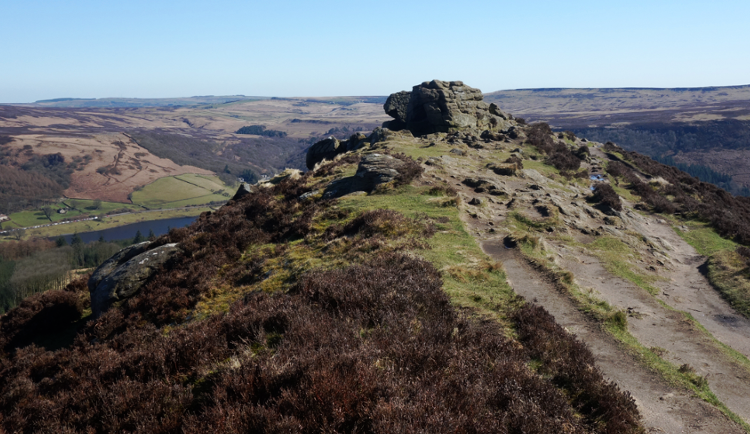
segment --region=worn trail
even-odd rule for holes
[[[629,391],[636,401],[644,419],[644,424],[650,432],[677,433],[685,432],[698,433],[739,433],[743,431],[725,417],[720,411],[698,398],[692,396],[686,391],[669,386],[656,374],[648,370],[618,345],[616,341],[600,329],[599,325],[585,318],[566,295],[560,293],[541,275],[526,264],[517,254],[515,250],[505,249],[500,238],[481,241],[482,250],[494,259],[502,262],[511,285],[518,294],[542,306],[554,316],[557,322],[586,343],[595,356],[598,366],[608,379],[615,382],[621,389]]]

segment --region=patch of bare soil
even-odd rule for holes
[[[686,242],[663,220],[650,218],[643,231],[646,235],[666,241],[672,248],[668,253],[672,262],[662,275],[668,280],[659,285],[662,290],[658,297],[667,304],[675,308],[689,313],[709,331],[715,338],[750,358],[750,320],[738,314],[719,294],[710,284],[700,270],[708,258],[698,254],[693,247]]]
[[[564,192],[552,186],[537,188],[534,184],[547,182],[528,177],[499,177],[486,170],[477,169],[477,161],[483,165],[490,156],[480,150],[469,158],[442,157],[439,169],[428,168],[427,175],[447,181],[459,191],[465,204],[472,198],[482,198],[482,205],[464,205],[465,211],[462,216],[470,232],[475,236],[486,253],[503,264],[512,287],[517,293],[547,309],[558,322],[585,342],[596,356],[598,365],[605,375],[634,397],[644,417],[644,424],[650,432],[678,433],[683,432],[724,433],[744,432],[716,408],[681,388],[675,388],[635,359],[596,323],[586,318],[566,295],[559,293],[543,275],[527,265],[514,249],[505,249],[502,239],[505,234],[496,232],[512,210],[534,219],[541,217],[535,212],[537,204],[553,200],[564,204],[570,215],[560,216],[570,228],[566,231],[574,237],[583,227],[592,233],[604,231],[601,220],[583,199],[581,191]],[[627,281],[614,277],[604,269],[597,259],[585,257],[571,247],[553,243],[547,238],[547,248],[556,253],[561,266],[573,272],[582,287],[590,286],[602,293],[601,298],[624,310],[631,308],[632,315],[629,319],[629,330],[644,346],[664,347],[666,359],[678,365],[689,364],[701,375],[707,376],[711,389],[727,406],[746,420],[750,414],[750,389],[745,370],[722,353],[704,333],[696,329],[681,313],[665,308],[651,295]],[[460,182],[467,176],[481,176],[492,180],[508,190],[509,197],[493,197],[475,192]],[[580,241],[593,241],[594,235],[582,235]]]
[[[628,312],[628,330],[643,346],[660,348],[664,359],[678,366],[688,364],[700,375],[706,377],[710,388],[725,405],[745,420],[750,420],[750,372],[724,354],[714,342],[703,332],[697,328],[680,312],[666,308],[644,290],[627,281],[607,272],[598,260],[580,253],[566,252],[560,262],[561,267],[572,272],[581,287],[595,289],[599,297],[618,309]]]
[[[480,243],[483,250],[494,259],[502,262],[510,284],[518,294],[542,306],[554,316],[556,321],[587,344],[596,357],[597,365],[609,380],[614,381],[621,389],[629,391],[635,400],[643,417],[643,421],[649,432],[660,433],[678,433],[682,432],[703,433],[739,433],[744,432],[730,421],[717,409],[684,391],[671,387],[654,373],[645,368],[629,354],[620,347],[615,340],[602,331],[597,324],[590,321],[579,312],[568,297],[560,293],[511,249],[506,249],[499,238],[491,240],[486,240]]]

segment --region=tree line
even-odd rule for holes
[[[0,243],[0,315],[16,306],[25,298],[38,293],[64,288],[74,276],[74,270],[97,267],[125,246],[135,242],[146,241],[145,237],[139,232],[134,239],[115,242],[106,242],[102,239],[85,244],[77,234],[73,236],[70,244],[61,236],[54,242],[47,240],[37,239],[25,241],[13,241]],[[150,237],[155,238],[151,232]]]

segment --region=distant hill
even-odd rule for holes
[[[647,88],[527,89],[496,91],[485,95],[486,100],[497,103],[500,107],[524,118],[529,122],[546,121],[556,130],[570,130],[580,136],[603,142],[612,141],[629,150],[633,150],[664,161],[675,161],[684,167],[695,166],[691,173],[695,174],[713,171],[730,176],[732,182],[721,185],[736,194],[747,194],[750,186],[750,85],[736,86],[688,88]],[[708,180],[704,175],[701,179]]]
[[[118,107],[122,108],[127,107],[133,108],[138,107],[173,107],[192,106],[212,104],[223,104],[240,101],[251,101],[267,99],[269,97],[259,97],[239,95],[223,96],[201,96],[169,98],[59,98],[35,101],[31,106],[41,107],[88,108],[113,108]]]
[[[544,120],[554,125],[567,128],[600,127],[614,124],[642,122],[681,122],[729,119],[750,120],[750,84],[741,86],[689,88],[596,88],[526,89],[498,91],[485,94],[485,100],[499,104],[504,109],[533,121]]]

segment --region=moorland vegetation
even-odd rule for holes
[[[146,252],[175,245],[180,248],[130,296],[118,300],[94,319],[90,300],[99,287],[84,277],[58,289],[30,296],[0,318],[0,408],[8,409],[0,423],[6,431],[131,432],[427,432],[536,432],[638,433],[646,430],[636,401],[603,375],[591,350],[538,305],[546,301],[518,296],[522,279],[511,285],[504,265],[487,256],[477,243],[498,243],[500,253],[522,262],[573,310],[583,315],[585,331],[617,343],[609,360],[646,369],[636,379],[659,377],[648,387],[684,395],[683,406],[702,399],[697,418],[733,430],[750,429],[735,401],[724,403],[715,378],[683,361],[677,366],[666,349],[645,345],[631,324],[644,316],[603,298],[566,267],[596,264],[598,274],[631,283],[640,300],[652,300],[660,291],[659,273],[675,272],[665,243],[637,228],[675,223],[679,234],[711,257],[708,271],[731,285],[724,295],[748,294],[742,282],[747,263],[750,229],[746,228],[748,201],[639,154],[582,140],[570,132],[555,134],[547,124],[527,124],[481,101],[481,93],[458,82],[432,81],[388,98],[385,111],[397,114],[393,130],[377,128],[372,134],[318,142],[310,150],[309,172],[288,170],[265,182],[242,186],[235,197],[218,210],[204,213],[190,227],[173,230],[145,245]],[[745,372],[750,362],[729,345],[719,343],[698,320],[661,300],[657,305],[676,313],[683,335],[696,334],[717,363],[731,359],[733,373]],[[469,118],[449,109],[439,117],[420,116],[445,107],[462,107],[477,116]],[[657,409],[673,405],[669,395],[646,396]],[[649,430],[672,413],[649,418]],[[18,250],[35,254],[32,244],[16,244]]]

